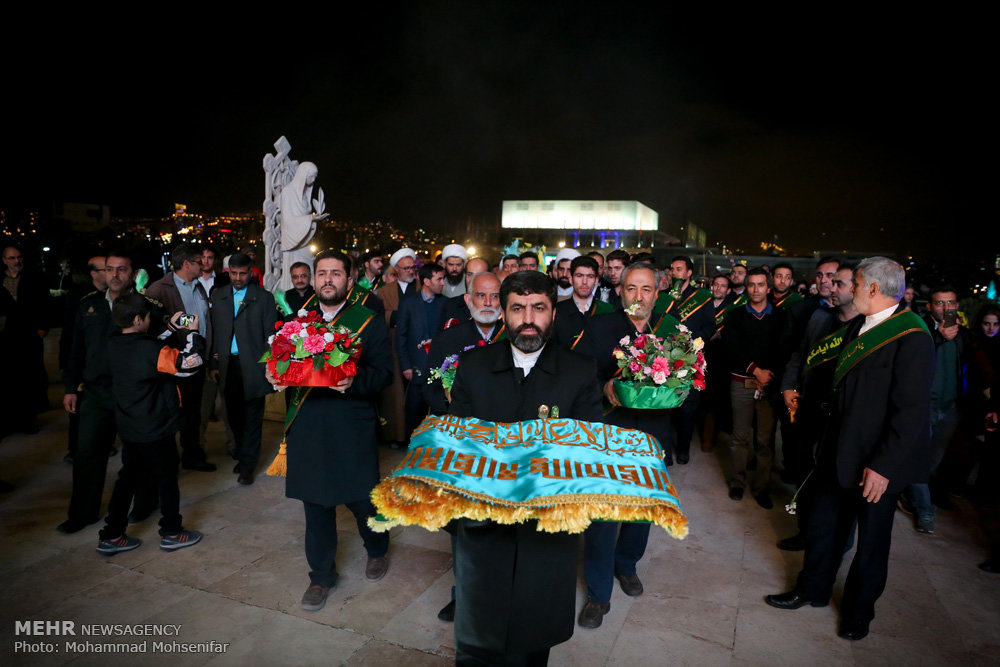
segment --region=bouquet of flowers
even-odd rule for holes
[[[633,340],[628,336],[623,337],[613,352],[620,370],[620,378],[614,381],[615,394],[624,407],[644,409],[674,408],[680,406],[687,397],[692,387],[697,390],[704,390],[706,362],[703,351],[704,343],[700,338],[692,340],[689,329],[680,324],[677,332],[664,339],[648,334],[641,334]]]
[[[459,354],[453,354],[446,357],[439,368],[432,368],[429,372],[428,385],[436,381],[440,381],[446,393],[450,392],[453,385],[459,363]],[[475,345],[470,345],[463,348],[462,352],[475,348],[487,345],[485,340],[481,340]]]
[[[332,325],[329,318],[318,311],[298,310],[296,318],[288,322],[275,324],[277,332],[268,339],[270,348],[259,361],[267,364],[269,371],[279,384],[287,386],[334,386],[344,379],[357,375],[356,363],[361,353],[361,338],[346,327]]]

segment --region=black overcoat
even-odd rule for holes
[[[930,470],[930,392],[935,362],[934,342],[928,333],[911,333],[888,343],[861,360],[834,389],[833,411],[821,443],[818,472],[834,473],[841,489],[856,488],[860,482],[864,468],[868,467],[889,480],[887,493],[897,493],[910,484],[927,481]],[[858,337],[864,318],[858,318],[850,327],[845,337],[844,347]]]
[[[462,520],[457,522],[454,560],[456,581],[456,642],[502,653],[522,653],[548,648],[573,636],[578,536],[562,533],[537,532],[535,522],[514,525]],[[593,362],[584,356],[563,349],[550,340],[527,377],[522,380],[514,366],[510,343],[504,341],[465,352],[452,389],[451,414],[502,422],[512,422],[538,418],[538,405],[559,406],[560,416],[600,422],[600,394],[596,384]]]
[[[311,389],[287,433],[287,463],[286,496],[327,507],[366,499],[379,480],[375,403],[381,390],[390,384],[393,365],[384,318],[364,308],[372,317],[361,333],[362,350],[357,373],[351,386],[345,393],[319,387]],[[357,305],[344,308],[363,308]]]

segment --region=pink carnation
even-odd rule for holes
[[[325,345],[325,341],[322,335],[318,334],[314,334],[304,338],[303,345],[304,349],[312,354],[315,354],[324,351]]]
[[[656,373],[664,373],[664,378],[670,374],[670,361],[665,357],[657,357],[653,362],[651,366],[655,374]]]
[[[653,372],[653,380],[655,384],[660,385],[664,384],[667,379],[667,375],[663,372]]]
[[[299,322],[295,321],[290,321],[285,323],[280,332],[286,336],[290,336],[298,333],[302,330],[302,326]]]
[[[640,363],[634,360],[629,362],[629,370],[633,373],[637,373],[641,371],[642,367]]]

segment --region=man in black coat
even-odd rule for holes
[[[573,291],[569,298],[557,304],[554,326],[555,341],[563,347],[572,350],[583,332],[585,326],[594,316],[615,311],[614,306],[597,298],[596,293],[599,265],[592,256],[580,256],[573,259],[570,265],[570,280]]]
[[[225,415],[234,436],[236,469],[239,484],[252,485],[259,457],[266,396],[274,391],[264,374],[264,366],[257,362],[268,349],[267,339],[276,332],[274,326],[279,319],[272,294],[257,285],[249,283],[252,260],[244,253],[236,253],[230,259],[229,266],[230,286],[225,286],[213,292],[211,313],[213,337],[211,371],[213,379],[221,386],[226,407]]]
[[[628,265],[622,272],[620,279],[622,304],[625,308],[636,307],[635,314],[627,315],[624,309],[591,318],[575,349],[595,360],[597,375],[590,382],[602,388],[604,395],[613,407],[602,419],[606,423],[625,428],[642,430],[658,438],[665,451],[671,436],[670,415],[668,411],[635,409],[621,406],[613,390],[612,382],[618,371],[614,351],[626,335],[633,340],[639,335],[653,333],[652,326],[656,319],[653,309],[658,296],[659,271],[650,263],[639,262]],[[580,613],[579,624],[586,628],[597,628],[602,624],[603,616],[609,612],[614,579],[618,579],[623,591],[631,597],[642,595],[643,587],[636,568],[645,551],[651,525],[640,523],[595,522],[585,531],[585,550],[584,571],[587,587],[587,600]]]
[[[464,300],[471,315],[470,319],[442,331],[433,338],[428,355],[428,369],[440,368],[447,357],[453,355],[461,355],[466,348],[486,345],[497,341],[506,331],[500,316],[499,294],[500,282],[496,276],[487,270],[473,275],[466,294],[454,298]],[[425,382],[422,386],[423,395],[431,414],[441,415],[447,413],[450,399],[440,381]]]
[[[381,580],[388,568],[388,533],[374,533],[366,522],[376,514],[369,496],[379,479],[375,403],[379,392],[391,383],[392,360],[384,319],[363,306],[350,306],[345,299],[351,287],[351,257],[329,249],[320,253],[314,259],[313,282],[317,298],[308,306],[336,324],[342,324],[361,336],[362,350],[355,376],[346,378],[333,387],[296,388],[290,409],[296,411],[286,429],[287,455],[286,497],[303,500],[306,520],[305,549],[310,569],[310,585],[302,598],[302,609],[315,612],[324,606],[330,589],[335,586],[338,576],[335,563],[337,544],[336,506],[343,504],[353,513],[368,555],[366,578],[372,581]]]
[[[569,639],[573,632],[577,538],[571,534],[538,532],[534,521],[509,526],[489,521],[459,520],[455,525],[456,627],[456,664],[546,664],[550,647]],[[451,414],[507,423],[538,418],[539,405],[559,406],[562,417],[593,421],[600,420],[600,396],[594,381],[593,363],[586,358],[548,342],[556,298],[555,286],[543,273],[524,271],[511,274],[501,285],[500,297],[510,344],[503,342],[471,350],[463,355],[452,391]]]
[[[848,575],[840,608],[841,616],[839,636],[855,641],[867,636],[875,605],[886,584],[892,522],[898,495],[910,483],[926,481],[929,473],[929,406],[934,363],[934,343],[920,318],[898,306],[905,288],[905,271],[897,262],[877,256],[864,260],[856,269],[854,281],[855,307],[866,319],[852,324],[847,330],[834,374],[834,391],[829,422],[817,452],[817,465],[814,474],[815,496],[807,527],[804,565],[793,591],[766,597],[767,604],[782,609],[797,609],[806,605],[825,606],[829,601],[845,547],[857,521],[857,551]]]
[[[315,292],[311,284],[311,267],[304,262],[295,262],[290,268],[290,275],[293,287],[286,290],[284,294],[286,302],[291,310],[292,316],[299,311],[313,296]]]
[[[419,291],[416,298],[405,299],[400,304],[397,320],[398,354],[402,375],[408,383],[405,396],[406,431],[411,432],[417,426],[426,414],[427,406],[423,399],[422,386],[427,381],[429,365],[428,360],[429,345],[433,337],[438,331],[442,309],[446,299],[441,295],[445,282],[445,269],[436,264],[429,263],[419,267],[418,276]]]

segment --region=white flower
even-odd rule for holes
[[[793,500],[790,504],[785,505],[785,508],[788,513],[792,515],[796,514],[797,507],[797,503]]]
[[[323,315],[323,319],[325,322],[329,322],[333,320],[334,314],[329,312],[324,312]]]
[[[653,379],[655,383],[659,385],[665,383],[667,379],[667,377],[665,373],[661,371],[657,371],[657,372],[653,374]]]
[[[626,336],[619,341],[619,345],[623,346],[628,346],[630,342],[630,337]]]
[[[275,337],[275,335],[271,335],[267,340],[268,345],[272,344],[273,341]]]
[[[680,323],[677,328],[679,332],[687,333],[691,330],[684,325]]]
[[[325,342],[330,343],[334,341],[334,337],[332,333],[327,332],[323,334],[323,338]]]
[[[297,313],[298,318],[299,317],[304,317],[308,316],[308,311],[305,309],[300,309]]]
[[[677,371],[676,371],[675,375],[677,378],[681,378],[685,377],[688,373],[688,369],[684,368]]]

